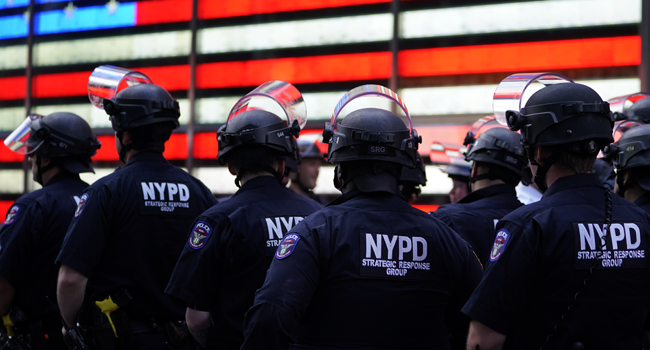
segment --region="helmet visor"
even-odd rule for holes
[[[462,159],[463,154],[468,150],[465,146],[461,145],[444,144],[437,141],[433,141],[431,145],[430,150],[430,159],[433,164],[444,165],[449,165],[457,159]]]
[[[338,102],[333,113],[330,125],[335,126],[338,118],[345,106],[354,100],[366,96],[375,96],[387,99],[395,103],[404,113],[408,121],[409,129],[413,135],[413,131],[412,122],[407,107],[396,93],[389,89],[383,86],[374,84],[367,84],[355,88],[346,93]]]
[[[102,65],[95,69],[89,78],[88,85],[88,95],[91,102],[95,107],[103,109],[103,99],[113,99],[119,91],[127,87],[142,84],[152,84],[152,81],[145,75],[139,72],[114,66],[106,65]]]
[[[625,121],[620,121],[616,122],[614,127],[613,130],[613,136],[614,142],[618,142],[618,141],[623,135],[625,133],[631,129],[632,129],[638,126],[644,125],[643,123],[633,120],[623,120]]]
[[[230,111],[226,124],[238,116],[243,112],[249,110],[261,109],[275,114],[279,106],[286,116],[290,127],[296,120],[301,130],[305,127],[307,120],[307,112],[306,105],[300,92],[292,84],[282,81],[268,81],[261,85],[240,99]]]
[[[34,133],[40,128],[40,121],[43,116],[35,114],[31,114],[4,140],[4,144],[12,151],[21,154],[30,154],[37,150],[43,143],[45,139],[38,140],[34,137]]]
[[[607,101],[609,102],[611,112],[620,114],[624,114],[636,103],[650,96],[645,93],[636,93],[634,94],[626,95],[613,98]]]
[[[511,110],[519,112],[529,98],[536,92],[549,85],[561,83],[574,83],[571,79],[556,73],[520,73],[509,76],[498,85],[493,96],[493,111],[497,121],[502,125],[507,126],[506,111]]]

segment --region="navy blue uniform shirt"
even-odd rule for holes
[[[494,238],[496,224],[503,216],[524,205],[517,198],[515,187],[505,184],[497,184],[471,192],[455,203],[442,206],[437,210],[431,213],[432,216],[442,221],[452,228],[465,240],[469,243],[483,264],[486,263]]]
[[[256,293],[254,305],[246,315],[244,349],[450,349],[450,333],[454,334],[457,347],[463,349],[469,320],[458,312],[482,277],[482,270],[478,260],[469,247],[454,231],[429,215],[412,207],[399,197],[386,192],[364,193],[353,191],[340,197],[320,211],[302,221],[286,236],[277,251],[262,288]]]
[[[559,178],[553,183],[540,201],[515,210],[499,222],[485,277],[463,309],[465,313],[486,326],[507,336],[503,349],[537,349],[546,344],[546,336],[553,335],[547,349],[570,349],[573,343],[582,341],[585,349],[641,349],[643,345],[643,332],[648,329],[648,313],[650,305],[650,267],[646,255],[650,247],[650,216],[632,203],[612,194],[613,210],[612,219],[605,242],[606,250],[600,251],[606,215],[606,191],[594,174],[578,174]],[[595,261],[597,265],[585,291],[574,301],[574,295],[583,289],[583,283]],[[560,325],[558,331],[554,332],[555,325]],[[566,320],[562,322],[562,316],[567,313]]]
[[[166,292],[185,301],[188,307],[204,311],[210,311],[217,331],[216,349],[239,349],[243,341],[243,322],[245,313],[252,306],[255,291],[262,285],[273,255],[284,235],[297,223],[320,208],[319,204],[312,200],[281,186],[275,178],[270,176],[259,176],[246,181],[230,199],[211,208],[197,218],[168,286]]]
[[[650,214],[650,192],[646,192],[646,193],[637,199],[634,203],[645,211]]]
[[[182,249],[189,229],[195,217],[217,202],[214,196],[201,182],[184,171],[168,163],[160,153],[140,152],[130,158],[124,167],[92,184],[84,194],[70,226],[57,261],[74,269],[89,279],[87,290],[92,301],[102,300],[123,287],[134,297],[124,309],[129,317],[135,319],[153,318],[171,320],[184,318],[185,309],[184,304],[163,292]]]
[[[22,309],[29,323],[40,321],[44,322],[45,331],[51,333],[55,336],[60,335],[61,323],[56,302],[56,287],[58,272],[55,260],[82,193],[89,185],[81,180],[78,175],[65,172],[61,172],[49,180],[43,188],[20,197],[10,208],[5,219],[5,225],[0,231],[0,275],[6,279],[15,290],[12,306]],[[50,299],[48,303],[46,296]]]

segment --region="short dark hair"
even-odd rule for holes
[[[505,167],[497,165],[492,163],[482,162],[476,161],[474,166],[478,166],[479,170],[478,175],[485,174],[489,174],[489,180],[500,180],[507,184],[512,186],[516,186],[521,180],[521,175]]]
[[[166,122],[162,123],[158,123],[146,125],[130,129],[132,146],[131,147],[136,150],[145,150],[162,153],[165,149],[165,143],[170,138],[175,125],[170,122]]]
[[[555,161],[556,165],[573,171],[577,174],[592,172],[594,164],[596,159],[597,153],[590,154],[588,153],[581,153],[567,152],[565,147],[561,145],[559,146],[549,147],[553,154],[557,154]]]
[[[239,177],[241,177],[247,174],[253,174],[265,171],[264,167],[268,166],[275,168],[279,162],[285,158],[282,152],[258,145],[251,145],[249,146],[242,146],[235,149],[229,159],[232,163]]]

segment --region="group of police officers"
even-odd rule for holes
[[[471,193],[429,215],[409,205],[427,181],[417,147],[421,141],[399,96],[379,85],[363,85],[344,94],[322,136],[328,147],[327,161],[336,166],[333,182],[343,195],[324,207],[312,193],[322,156],[315,144],[296,142],[305,119],[297,106],[305,102],[291,83],[267,82],[238,102],[218,133],[218,163],[227,166],[239,189],[231,198],[219,202],[199,180],[169,164],[162,154],[173,130],[179,126],[179,105],[166,90],[152,83],[134,84],[101,101],[114,129],[122,167],[89,186],[77,174],[92,171],[91,158],[101,146],[87,123],[77,115],[63,111],[45,116],[31,115],[4,142],[11,150],[30,156],[34,180],[44,187],[19,198],[8,211],[0,235],[0,312],[3,316],[0,349],[360,349],[643,349],[650,329],[650,269],[645,254],[650,245],[650,125],[644,125],[650,106],[638,108],[621,117],[640,120],[613,143],[614,113],[593,89],[573,82],[550,84],[534,93],[521,109],[505,111],[505,120],[484,117],[468,132],[466,160],[473,162],[469,178]],[[368,96],[387,98],[402,109],[406,119],[383,109],[363,108],[338,116],[350,101]],[[600,150],[617,170],[615,194],[591,171]],[[541,201],[524,206],[516,197],[515,186],[532,180],[543,193]],[[285,116],[248,105],[252,96],[269,97],[282,106]],[[288,176],[297,191],[286,189]],[[298,167],[300,148],[305,168]]]

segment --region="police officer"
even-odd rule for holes
[[[450,203],[455,203],[472,191],[471,190],[469,181],[471,164],[460,158],[452,158],[450,164],[441,169],[442,172],[447,173],[448,177],[452,180],[452,188],[449,193]]]
[[[461,235],[472,247],[484,264],[494,241],[495,228],[496,224],[502,217],[523,205],[517,198],[515,187],[523,179],[527,184],[530,180],[530,174],[524,150],[520,143],[518,134],[503,127],[493,127],[483,132],[481,125],[487,128],[488,121],[482,119],[475,128],[475,132],[482,131],[476,139],[473,131],[469,131],[465,143],[470,146],[465,154],[465,160],[473,162],[469,181],[473,191],[455,203],[442,206],[431,215],[443,221]]]
[[[531,163],[538,165],[535,182],[545,193],[540,201],[517,209],[500,220],[485,277],[462,310],[472,318],[467,349],[639,349],[643,347],[643,332],[648,326],[648,312],[650,305],[650,270],[644,254],[650,247],[650,216],[631,203],[611,194],[590,171],[600,149],[610,142],[613,122],[608,103],[589,87],[574,82],[550,84],[534,93],[521,110],[506,111],[507,122],[511,129],[521,131],[521,139]],[[516,75],[505,80],[536,81],[540,77]],[[503,82],[494,94],[499,95]]]
[[[115,98],[103,100],[104,109],[109,116],[116,134],[116,147],[124,167],[95,182],[82,196],[57,259],[61,266],[58,278],[57,296],[61,313],[68,327],[73,327],[78,321],[79,312],[85,299],[84,309],[79,322],[84,327],[88,327],[91,340],[100,349],[156,349],[185,347],[184,303],[163,293],[187,237],[186,233],[195,217],[216,203],[214,196],[201,182],[184,171],[170,164],[162,154],[173,129],[179,126],[179,105],[165,89],[152,83],[129,86],[118,93]]]
[[[30,115],[4,142],[14,152],[29,155],[33,179],[44,187],[23,196],[10,207],[0,233],[0,314],[8,315],[15,327],[8,329],[35,350],[42,349],[65,349],[61,334],[61,323],[56,303],[56,278],[58,270],[54,262],[80,197],[88,185],[79,178],[79,173],[92,172],[91,158],[101,146],[87,122],[75,114],[64,112],[58,112],[46,116]]]
[[[617,170],[617,194],[634,203],[650,214],[650,125],[641,125],[627,130],[618,141],[605,150],[612,155],[615,166]]]
[[[245,326],[246,341],[241,349],[394,349],[449,348],[450,332],[459,349],[464,348],[467,320],[457,318],[459,310],[482,276],[481,267],[468,245],[446,226],[405,202],[398,189],[399,174],[403,166],[413,167],[418,144],[422,140],[398,117],[389,111],[368,108],[354,111],[338,123],[336,115],[324,131],[324,142],[329,141],[328,161],[336,164],[335,183],[343,194],[322,210],[305,219],[285,236],[277,250],[263,286],[256,294],[255,303],[246,315]],[[365,85],[348,92],[338,107],[368,91],[391,91],[375,85]]]
[[[420,197],[421,190],[420,186],[425,186],[427,181],[425,166],[418,152],[415,154],[415,166],[412,168],[405,166],[402,169],[399,184],[399,189],[406,202],[412,204]]]
[[[313,192],[313,190],[316,186],[320,168],[324,160],[323,155],[318,146],[315,142],[308,140],[299,140],[297,141],[300,154],[297,167],[297,171],[288,173],[291,180],[289,187],[292,190],[297,193],[308,197],[322,204],[326,204],[322,199]]]
[[[203,346],[212,349],[239,349],[243,341],[243,316],[253,303],[254,293],[262,284],[273,255],[281,240],[291,227],[322,207],[317,202],[287,189],[281,185],[285,164],[285,157],[289,155],[295,156],[297,149],[295,138],[300,131],[299,124],[289,124],[274,113],[260,109],[249,109],[232,116],[218,132],[219,147],[218,160],[220,164],[226,165],[240,188],[230,199],[211,208],[199,216],[195,221],[184,249],[168,285],[166,292],[184,301],[187,306],[186,317],[190,331]],[[284,82],[269,82],[280,91],[298,91],[291,85]],[[237,104],[233,110],[238,110]]]

